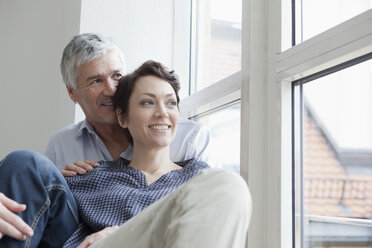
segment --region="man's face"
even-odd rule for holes
[[[117,122],[116,116],[113,108],[111,98],[115,92],[118,81],[124,74],[124,65],[119,53],[117,50],[110,50],[105,54],[98,58],[90,62],[80,65],[77,69],[77,89],[67,87],[68,92],[72,100],[78,102],[86,116],[87,119],[95,128],[97,125],[116,124]]]

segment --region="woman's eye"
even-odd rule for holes
[[[143,105],[152,105],[153,103],[153,101],[149,100],[145,100],[140,103]]]
[[[168,105],[175,106],[177,105],[177,102],[174,100],[170,100],[169,102],[168,100]]]

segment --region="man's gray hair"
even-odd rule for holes
[[[117,45],[113,42],[111,38],[105,35],[96,33],[83,33],[85,34],[75,35],[65,48],[63,54],[61,61],[60,67],[62,75],[63,80],[66,85],[76,89],[77,85],[76,78],[77,80],[77,74],[76,70],[78,66],[91,61],[101,56],[110,50],[117,49],[121,57],[124,66],[124,58],[120,50]]]

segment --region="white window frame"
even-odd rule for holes
[[[372,51],[372,10],[369,10],[310,39],[285,51],[281,51],[281,30],[281,10],[285,3],[280,0],[242,0],[243,13],[242,18],[242,70],[202,90],[184,98],[181,102],[181,114],[186,117],[192,117],[238,100],[241,100],[241,160],[240,171],[242,176],[248,183],[253,199],[253,211],[247,241],[247,248],[285,248],[294,247],[292,225],[292,123],[291,82],[366,54]],[[177,22],[183,22],[175,16],[175,25],[179,26]],[[187,2],[174,0],[175,5]],[[191,16],[187,25],[192,25]],[[284,22],[288,22],[288,18],[283,18]],[[184,65],[189,69],[190,65]]]
[[[247,107],[242,106],[242,117],[246,122],[241,124],[243,133],[244,127],[248,127],[246,134],[242,133],[248,153],[242,152],[242,167],[246,166],[249,186],[251,190],[256,208],[253,212],[251,225],[248,236],[248,247],[278,247],[279,243],[281,248],[293,247],[291,183],[292,172],[291,97],[291,82],[372,52],[372,10],[363,13],[298,45],[283,52],[280,51],[280,5],[280,1],[270,1],[263,3],[258,0],[244,1],[252,16],[244,18],[243,27],[251,27],[255,30],[242,30],[249,33],[243,36],[243,47],[248,46],[242,53],[246,60],[242,69],[243,80],[242,91],[242,102]],[[257,75],[258,65],[266,69],[267,75]],[[260,42],[268,44],[266,48],[253,45]],[[266,19],[259,20],[259,14],[270,17]],[[262,146],[259,152],[255,151],[258,144]],[[258,64],[249,66],[249,61],[253,61]],[[262,34],[262,30],[267,30],[267,34]],[[245,149],[243,142],[241,149]],[[265,141],[258,143],[260,139]],[[270,6],[266,10],[265,6]],[[299,247],[297,243],[295,247]]]
[[[190,75],[190,67],[191,45],[191,37],[195,36],[191,32],[191,26],[193,23],[191,17],[192,5],[190,1],[186,1],[174,0],[173,3],[174,8],[173,21],[173,57],[172,61],[173,68],[177,73],[179,77],[181,85],[180,98],[182,99],[187,96],[188,96],[190,91],[189,87]]]

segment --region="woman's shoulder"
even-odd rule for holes
[[[120,157],[118,159],[110,161],[99,161],[100,166],[99,166],[95,168],[100,168],[103,170],[118,170],[127,169],[130,162],[130,161],[124,158]]]
[[[119,159],[110,161],[97,161],[100,165],[96,167],[92,170],[82,175],[77,175],[73,177],[64,177],[70,186],[83,184],[88,185],[93,185],[100,184],[97,182],[103,182],[107,181],[112,180],[111,175],[120,175],[127,174],[128,167],[129,161],[120,157]],[[123,172],[118,174],[117,172]]]
[[[175,163],[177,164],[185,169],[199,169],[197,170],[205,169],[210,167],[207,163],[197,158],[194,158],[183,161]]]

